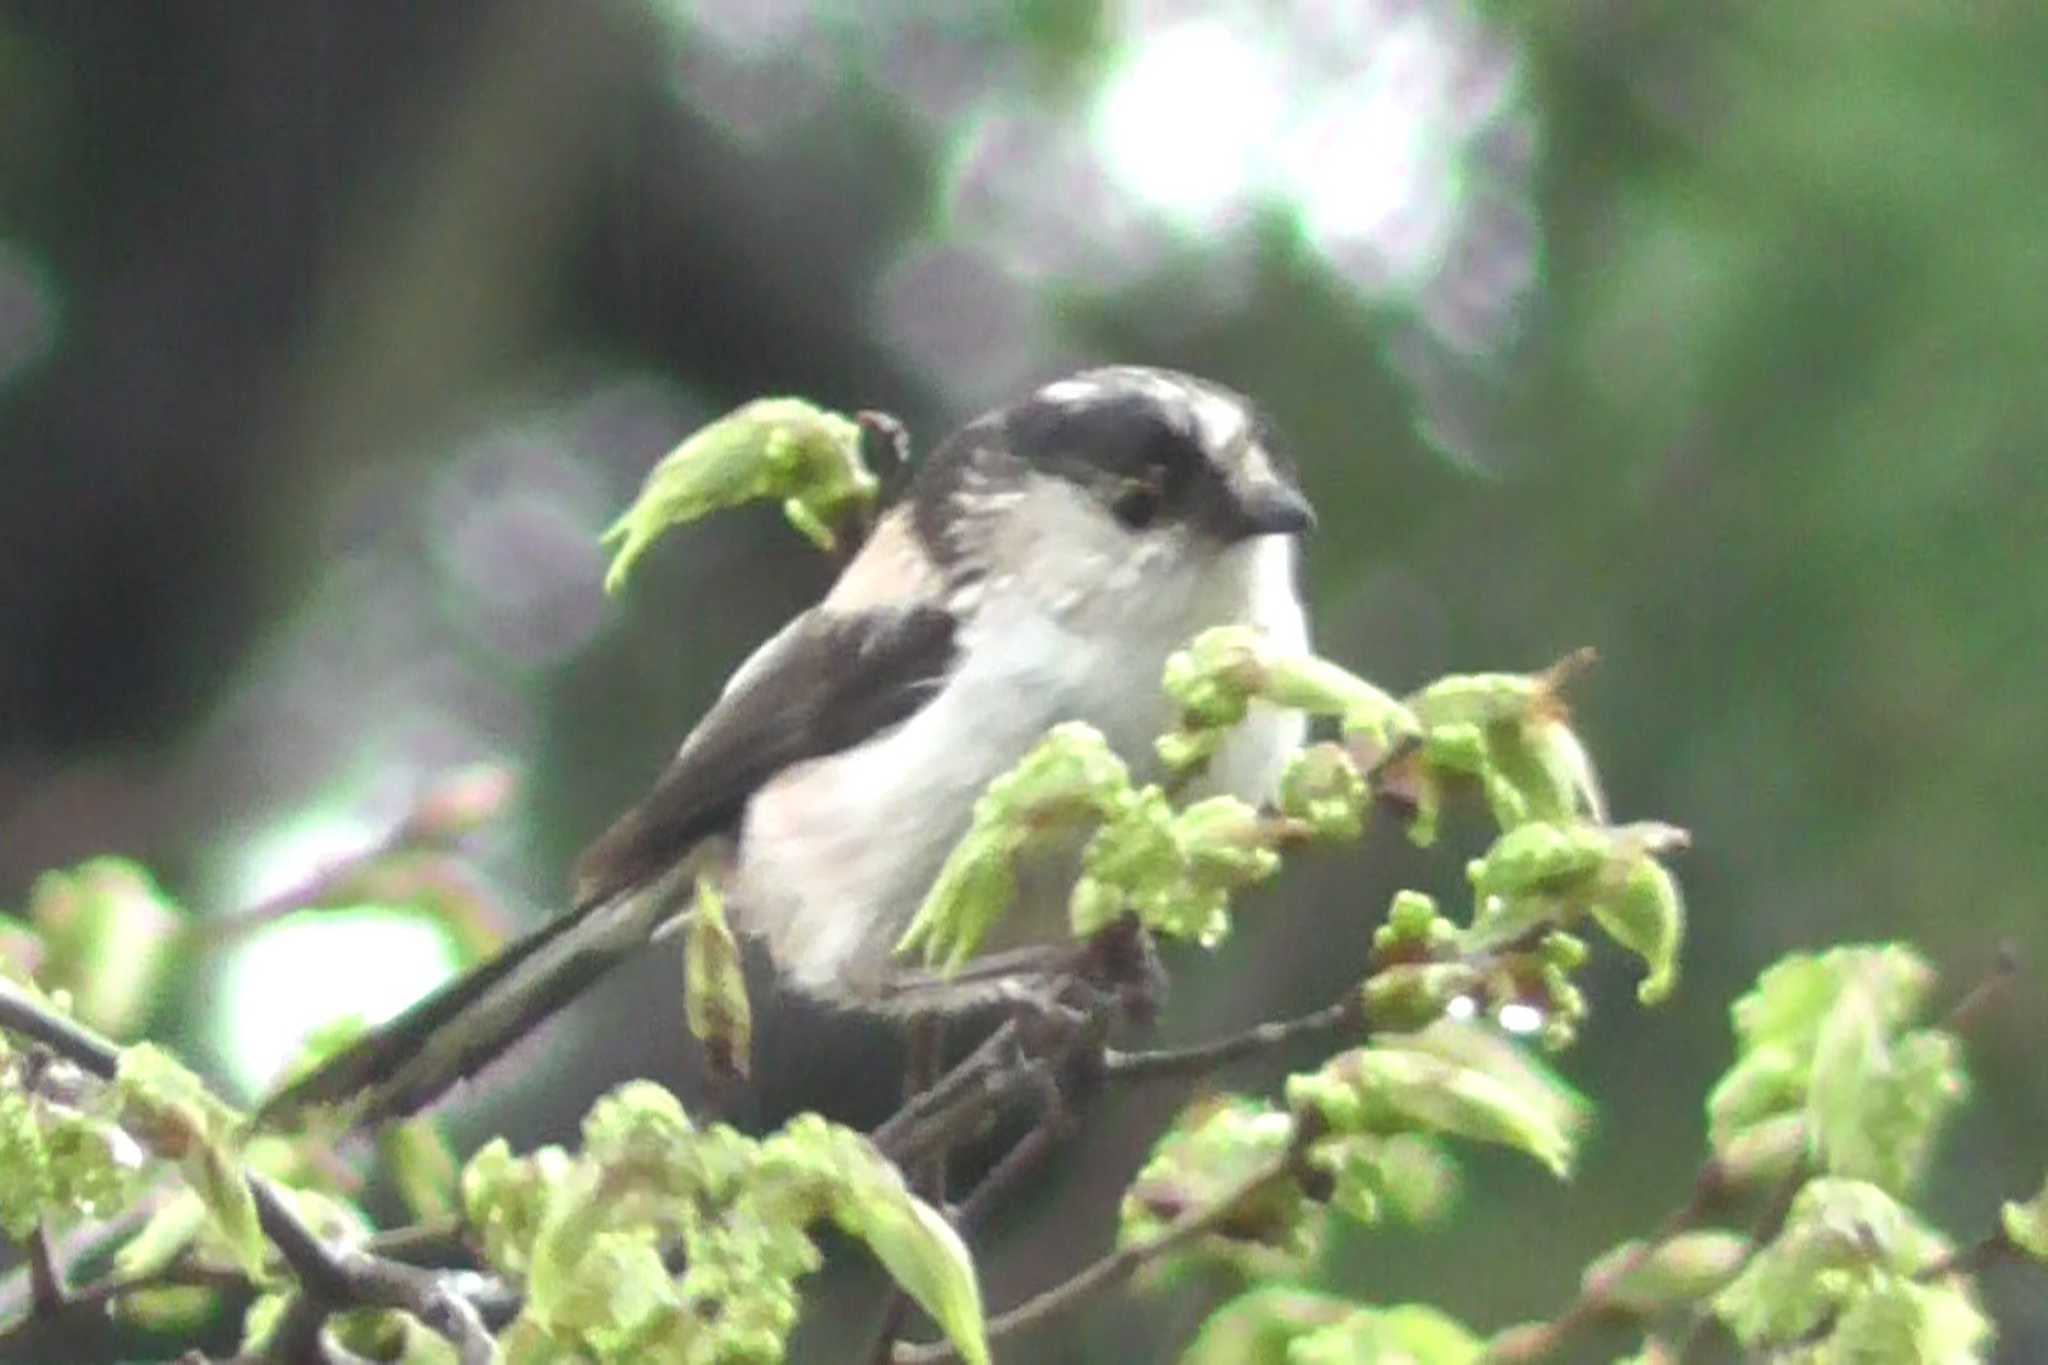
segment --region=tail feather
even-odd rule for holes
[[[441,987],[267,1099],[258,1111],[258,1123],[277,1124],[317,1107],[335,1106],[347,1114],[352,1124],[373,1125],[412,1114],[486,1066],[606,972],[648,944],[671,913],[671,898],[655,888],[584,906],[516,940],[491,959]]]

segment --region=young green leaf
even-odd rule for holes
[[[0,1086],[0,1231],[17,1242],[26,1239],[41,1218],[53,1193],[48,1154],[31,1095],[11,1083]]]
[[[545,1146],[524,1157],[515,1156],[503,1137],[492,1139],[470,1157],[463,1169],[459,1186],[465,1224],[480,1239],[485,1257],[492,1267],[510,1275],[524,1275],[529,1267],[533,1244],[556,1192],[568,1179],[574,1166],[568,1154],[558,1146]]]
[[[946,1220],[908,1190],[897,1170],[859,1134],[810,1115],[799,1116],[764,1146],[764,1163],[791,1189],[809,1184],[811,1196],[841,1229],[863,1241],[899,1285],[937,1322],[967,1365],[988,1365],[989,1355],[979,1285],[970,1253]]]
[[[1442,1133],[1510,1146],[1530,1154],[1560,1176],[1568,1175],[1575,1147],[1576,1117],[1547,1086],[1530,1085],[1525,1076],[1509,1075],[1500,1064],[1472,1065],[1470,1057],[1449,1057],[1421,1042],[1427,1034],[1346,1051],[1315,1072],[1289,1077],[1287,1103],[1298,1113],[1314,1111],[1337,1133],[1382,1133],[1417,1130]]]
[[[1913,1276],[1949,1251],[1946,1242],[1877,1186],[1864,1182],[1825,1177],[1810,1181],[1798,1194],[1775,1241],[1759,1250],[1714,1300],[1714,1310],[1746,1348],[1758,1352],[1795,1343],[1814,1346],[1816,1361],[1974,1360],[1973,1345],[1988,1330],[1963,1283],[1953,1279],[1922,1287]],[[1953,1354],[1914,1355],[1915,1343],[1936,1340],[1959,1349]],[[1852,1329],[1844,1344],[1866,1354],[1834,1349],[1833,1334]],[[1807,1342],[1817,1330],[1828,1333],[1824,1342]]]
[[[1119,1214],[1119,1245],[1129,1246],[1150,1242],[1187,1214],[1211,1206],[1275,1160],[1293,1139],[1293,1118],[1261,1099],[1227,1097],[1191,1105],[1160,1140],[1124,1195]],[[1224,1227],[1186,1252],[1188,1256],[1219,1258],[1247,1269],[1272,1271],[1300,1265],[1320,1247],[1326,1221],[1321,1207],[1309,1201],[1296,1181],[1276,1181],[1243,1205]]]
[[[769,398],[748,403],[694,433],[654,466],[632,506],[605,532],[604,541],[616,547],[606,578],[606,591],[617,592],[640,557],[670,527],[699,519],[713,512],[763,498],[782,499],[785,515],[805,536],[827,552],[834,550],[845,522],[870,510],[880,485],[862,460],[860,428],[852,420],[795,398]]]
[[[1585,1105],[1534,1060],[1484,1027],[1447,1019],[1418,1032],[1389,1037],[1331,1058],[1319,1071],[1287,1077],[1286,1094],[1289,1109],[1317,1112],[1333,1132],[1433,1132],[1510,1146],[1533,1156],[1560,1178],[1569,1173],[1580,1130],[1585,1126]]]
[[[936,1322],[968,1365],[988,1365],[989,1355],[980,1292],[970,1252],[949,1223],[931,1207],[910,1194],[899,1181],[877,1177],[850,1183],[835,1205],[834,1216],[839,1226],[865,1243],[892,1277]]]
[[[969,959],[1015,898],[1015,860],[1028,845],[1050,837],[1069,837],[1073,831],[1131,810],[1134,798],[1127,768],[1098,730],[1081,722],[1058,724],[1007,773],[996,779],[976,802],[971,827],[952,851],[895,950],[900,955],[919,951],[926,965],[946,973],[956,970]],[[1084,893],[1074,913],[1086,923],[1110,911],[1123,889],[1098,880]]]
[[[1589,914],[1616,943],[1641,957],[1649,972],[1638,988],[1638,999],[1647,1006],[1663,1002],[1676,985],[1679,953],[1685,930],[1684,902],[1675,879],[1655,858],[1645,854],[1628,860],[1616,886],[1593,897],[1589,904]]]

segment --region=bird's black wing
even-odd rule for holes
[[[437,990],[273,1096],[261,1111],[270,1120],[322,1105],[341,1105],[357,1123],[374,1123],[413,1112],[486,1064],[651,938],[672,910],[662,883],[703,839],[736,832],[747,799],[789,764],[847,749],[912,716],[939,689],[954,660],[953,616],[934,606],[839,612],[813,608],[760,648],[743,666],[644,799],[594,842],[579,861],[573,908]]]
[[[912,715],[939,688],[953,660],[954,624],[951,614],[935,606],[842,613],[816,609],[795,622],[748,661],[676,755],[647,797],[617,820],[578,860],[574,898],[579,907],[605,901],[659,879],[705,836],[733,829],[746,802],[763,783],[790,764],[847,749]]]

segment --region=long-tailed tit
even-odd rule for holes
[[[1157,769],[1152,743],[1175,719],[1159,682],[1166,657],[1207,626],[1248,622],[1287,648],[1307,645],[1295,544],[1313,511],[1249,401],[1222,386],[1164,369],[1114,366],[1067,377],[963,426],[924,461],[821,603],[797,616],[745,661],[652,787],[580,859],[571,910],[439,990],[283,1092],[271,1111],[346,1099],[366,1122],[411,1112],[481,1066],[687,912],[697,874],[715,859],[735,928],[758,940],[794,989],[843,1006],[892,1012],[951,1011],[984,999],[1037,948],[1064,943],[1073,856],[1047,855],[1020,870],[1018,899],[983,950],[986,962],[1018,965],[940,979],[896,961],[893,950],[968,822],[976,796],[1062,720],[1092,723],[1140,776]],[[1260,706],[1209,764],[1193,792],[1268,798],[1304,733],[1299,713]]]

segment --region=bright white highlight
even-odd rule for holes
[[[1519,1003],[1511,1003],[1500,1008],[1497,1021],[1506,1032],[1519,1035],[1530,1035],[1538,1032],[1543,1028],[1545,1020],[1542,1011],[1530,1005]]]
[[[1107,81],[1096,110],[1096,136],[1113,178],[1155,209],[1196,226],[1210,226],[1240,204],[1263,172],[1261,161],[1282,134],[1287,112],[1279,67],[1269,52],[1224,22],[1197,19],[1145,36]]]
[[[1448,1018],[1461,1021],[1473,1019],[1477,1012],[1477,1005],[1473,997],[1460,995],[1452,998],[1447,1002],[1445,1011]]]
[[[373,843],[377,835],[366,822],[320,813],[271,829],[249,842],[242,852],[242,863],[233,885],[234,904],[244,907],[258,905],[302,885],[326,868],[363,851]]]
[[[451,976],[458,966],[446,938],[434,924],[420,915],[386,910],[309,911],[255,935],[232,953],[222,974],[213,1024],[219,1049],[243,1094],[255,1094],[271,1084],[300,1050],[308,1033],[352,1014],[371,1026],[386,1020]]]

